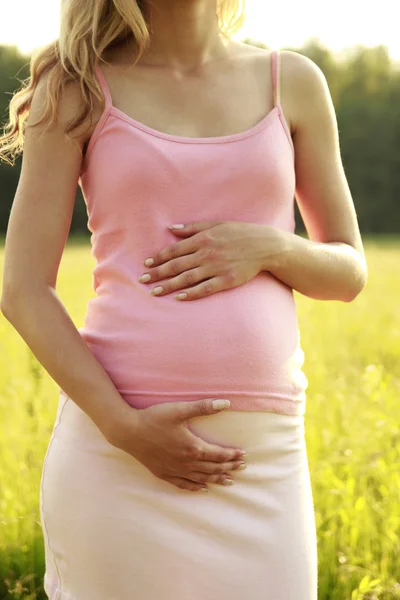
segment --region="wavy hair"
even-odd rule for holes
[[[142,10],[144,0],[62,0],[61,7],[60,30],[58,39],[32,53],[30,61],[30,74],[22,83],[22,87],[15,92],[9,104],[9,116],[0,139],[0,159],[14,167],[16,157],[23,151],[25,127],[34,93],[43,74],[48,73],[46,103],[43,115],[36,123],[29,123],[29,126],[37,125],[45,121],[49,121],[48,128],[56,120],[58,103],[63,89],[70,82],[79,80],[83,103],[82,112],[68,124],[64,132],[65,136],[82,124],[94,108],[93,96],[99,99],[104,107],[104,99],[95,74],[95,63],[103,60],[104,51],[125,42],[133,42],[136,53],[134,64],[140,59],[150,40],[150,35]],[[245,0],[217,0],[217,15],[220,31],[224,36],[229,37],[240,29],[245,19]]]

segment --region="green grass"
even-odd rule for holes
[[[369,281],[361,295],[353,303],[315,301],[296,293],[302,345],[306,358],[304,368],[309,381],[306,413],[307,443],[317,522],[319,563],[319,600],[400,600],[400,331],[399,274],[400,247],[393,238],[364,240],[369,268]],[[8,322],[0,315],[0,599],[43,599],[42,580],[44,569],[43,540],[39,519],[39,488],[41,468],[56,412],[58,386],[43,369],[24,342]],[[77,326],[82,326],[87,299],[93,294],[91,287],[91,269],[95,263],[86,240],[75,243],[70,239],[61,264],[57,291]],[[0,275],[3,254],[0,248]]]

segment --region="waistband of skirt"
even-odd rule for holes
[[[229,410],[246,411],[261,411],[273,412],[288,415],[304,415],[306,410],[306,397],[304,391],[299,397],[293,398],[284,397],[277,395],[272,395],[264,396],[252,393],[230,392],[224,394],[209,392],[170,392],[136,391],[134,393],[127,391],[119,390],[121,397],[132,407],[138,409],[144,409],[153,405],[168,402],[195,401],[205,399],[226,399],[231,402]],[[64,390],[60,387],[60,394],[66,397],[68,397]]]

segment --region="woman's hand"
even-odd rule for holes
[[[245,450],[225,447],[209,443],[189,431],[187,420],[194,417],[217,414],[221,407],[214,409],[212,398],[190,402],[169,402],[151,406],[132,413],[132,420],[128,417],[107,440],[115,446],[123,450],[138,460],[158,478],[166,481],[179,488],[192,491],[207,490],[206,483],[223,483],[225,479],[232,480],[227,471],[238,469],[244,462],[243,457]]]
[[[179,290],[186,294],[186,298],[175,296],[178,300],[190,300],[200,298],[222,290],[233,288],[245,283],[256,276],[260,271],[265,270],[267,264],[271,264],[282,249],[279,230],[269,225],[232,221],[211,221],[187,224],[184,228],[172,230],[175,234],[189,237],[154,254],[150,259],[146,259],[144,263],[148,268],[148,272],[139,278],[140,283],[151,283],[168,278],[161,286],[152,287],[151,294],[160,296]],[[161,292],[156,290],[162,286]]]

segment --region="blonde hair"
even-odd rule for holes
[[[49,128],[56,119],[58,102],[65,85],[73,81],[79,81],[82,95],[83,107],[81,114],[68,124],[65,130],[66,135],[82,124],[94,108],[93,96],[104,102],[102,94],[95,75],[95,62],[103,60],[104,51],[123,42],[133,41],[136,51],[135,63],[139,60],[149,41],[149,32],[142,11],[143,0],[62,0],[59,38],[32,54],[30,61],[30,75],[23,83],[22,87],[15,92],[9,104],[9,118],[0,137],[0,158],[13,166],[16,156],[23,151],[25,127],[34,92],[42,75],[48,72],[46,105],[41,119],[28,126],[37,125],[49,119]],[[245,0],[217,0],[217,15],[220,30],[224,36],[229,37],[240,29],[245,19]]]

